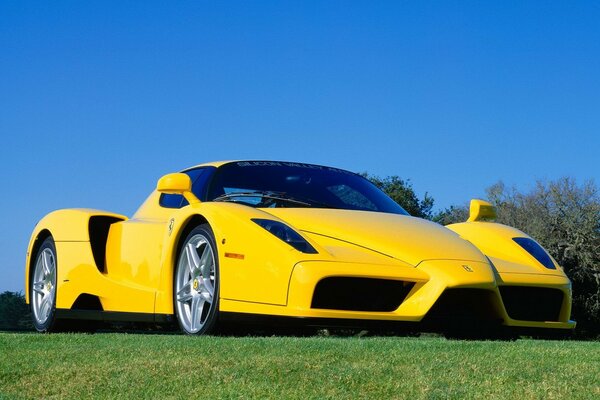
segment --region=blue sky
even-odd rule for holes
[[[310,162],[410,179],[419,194],[430,192],[439,209],[483,196],[485,188],[498,180],[525,190],[538,179],[553,179],[567,174],[580,180],[599,179],[600,115],[600,6],[593,2],[352,2],[348,1],[198,2],[100,2],[88,1],[36,2],[0,1],[0,166],[3,187],[0,205],[3,226],[0,243],[0,290],[23,290],[24,257],[31,230],[42,216],[57,208],[92,207],[131,215],[163,174],[210,160],[256,158]]]

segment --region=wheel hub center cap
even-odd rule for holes
[[[199,285],[199,283],[197,279],[194,279],[193,284],[194,291],[195,290],[197,290]]]

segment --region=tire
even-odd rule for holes
[[[56,330],[57,326],[55,317],[56,311],[57,253],[53,237],[48,237],[43,242],[36,254],[35,261],[31,275],[29,290],[33,324],[35,328],[38,332],[51,332]]]
[[[196,227],[188,234],[181,248],[175,270],[173,282],[173,301],[176,317],[180,327],[183,332],[190,335],[200,335],[215,332],[218,318],[219,300],[219,270],[217,250],[213,233],[208,223]]]

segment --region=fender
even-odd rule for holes
[[[49,213],[38,222],[30,238],[26,257],[25,280],[25,293],[26,303],[29,303],[29,289],[30,271],[37,247],[48,237],[52,236],[55,242],[91,242],[94,260],[90,260],[99,268],[103,268],[103,249],[110,224],[113,222],[127,220],[126,216],[106,211],[90,209],[61,209]]]
[[[546,268],[542,265],[529,253],[513,240],[515,238],[524,238],[533,239],[523,232],[515,228],[494,222],[485,222],[478,221],[474,222],[467,222],[448,225],[447,228],[455,232],[464,239],[470,242],[474,245],[491,260],[499,273],[522,273],[538,274],[566,277],[561,267],[552,258],[555,268],[551,269]]]
[[[251,221],[252,218],[265,218],[284,222],[273,215],[255,208],[229,203],[197,203],[179,209],[172,213],[168,221],[162,248],[161,273],[155,306],[155,314],[173,314],[173,294],[172,279],[178,255],[179,243],[184,240],[194,219],[208,223],[211,227],[214,234],[221,271],[221,276],[228,275],[230,279],[224,279],[230,286],[220,286],[220,297],[240,301],[250,301],[285,306],[287,299],[287,290],[292,268],[297,258],[297,252],[292,248]],[[318,255],[305,254],[307,260],[330,258],[328,252],[306,235],[302,236],[318,250]],[[249,259],[228,257],[225,253],[233,253],[241,255],[249,254],[252,247],[254,258]],[[249,276],[253,274],[268,274],[270,279],[262,281]],[[236,283],[249,281],[254,281],[253,287],[242,286]],[[247,238],[262,238],[252,242]],[[260,284],[270,286],[261,289]],[[272,268],[278,264],[283,268]],[[282,267],[289,265],[289,271]]]

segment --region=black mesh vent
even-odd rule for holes
[[[452,322],[460,323],[464,321],[488,321],[497,320],[498,318],[494,301],[494,297],[497,297],[494,292],[482,289],[447,289],[437,300],[425,317],[425,321],[442,320]]]
[[[396,310],[404,300],[414,285],[414,283],[394,280],[363,278],[341,277],[329,277],[320,281],[316,286],[312,301],[312,308],[356,311],[389,312]]]
[[[535,287],[513,286],[500,286],[500,291],[505,308],[510,318],[517,320],[534,321],[558,321],[563,300],[564,295],[562,291],[557,289]]]

